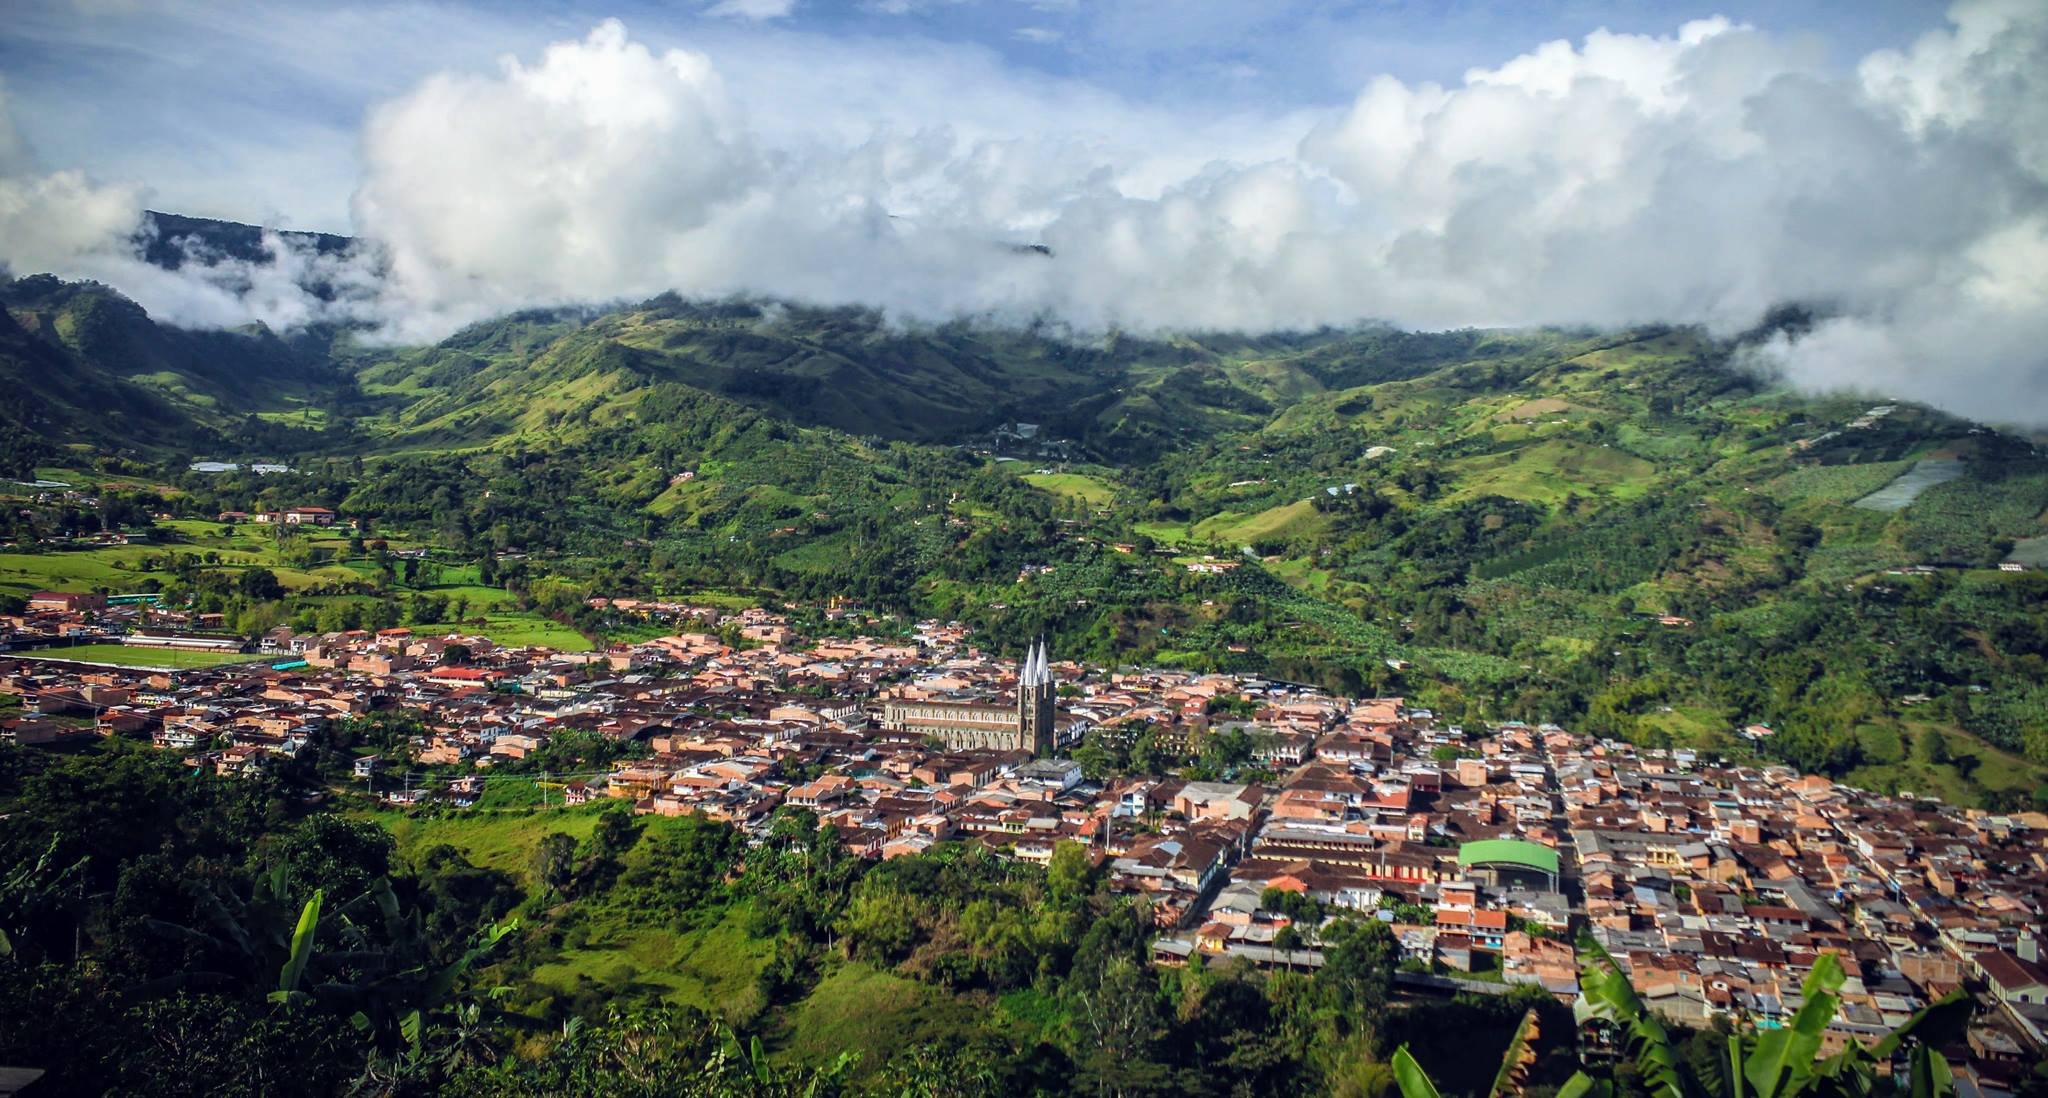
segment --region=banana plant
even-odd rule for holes
[[[1538,1030],[1538,1011],[1533,1007],[1524,1012],[1503,1055],[1501,1064],[1489,1092],[1489,1098],[1502,1098],[1519,1092],[1523,1073],[1527,1062],[1534,1058],[1530,1045]]]
[[[29,941],[28,927],[61,910],[79,894],[90,858],[82,857],[66,866],[57,866],[63,836],[53,835],[41,854],[34,862],[21,865],[0,879],[0,958],[14,957],[20,948],[25,954]],[[11,936],[8,926],[16,928]]]
[[[1764,1032],[1728,1034],[1726,1060],[1698,1073],[1687,1071],[1678,1058],[1668,1030],[1646,1006],[1613,959],[1597,943],[1582,944],[1589,956],[1581,972],[1581,997],[1574,1010],[1581,1021],[1595,1016],[1619,1029],[1646,1087],[1657,1098],[1883,1098],[1953,1098],[1956,1088],[1951,1070],[1938,1049],[1964,1033],[1971,1011],[1970,999],[1959,991],[1925,1008],[1871,1046],[1851,1039],[1841,1051],[1823,1059],[1819,1054],[1838,1008],[1846,975],[1836,954],[1821,954],[1802,986],[1802,1005],[1785,1027]],[[1436,1087],[1405,1047],[1396,1051],[1391,1064],[1403,1098],[1439,1098]],[[1578,1071],[1560,1090],[1557,1098],[1612,1098],[1612,1084]],[[1490,1098],[1507,1098],[1514,1091],[1513,1068],[1522,1053],[1526,1029],[1518,1029]],[[1888,1078],[1880,1069],[1903,1058],[1905,1070]]]
[[[1644,1087],[1658,1098],[1699,1098],[1700,1093],[1679,1070],[1669,1034],[1659,1018],[1645,1006],[1625,974],[1599,945],[1587,941],[1582,945],[1593,953],[1580,972],[1581,997],[1575,1007],[1575,1015],[1581,1023],[1588,1017],[1598,1017],[1619,1027],[1643,1078]]]
[[[299,988],[313,953],[314,941],[324,900],[324,890],[316,890],[304,905],[290,940],[289,952],[280,972],[278,989],[270,995],[272,1001],[287,1002],[305,997]]]

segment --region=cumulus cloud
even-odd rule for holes
[[[2028,0],[1963,0],[1942,29],[1838,73],[1811,46],[1718,18],[1689,23],[1664,36],[1594,32],[1578,42],[1550,42],[1445,86],[1369,76],[1352,103],[1312,120],[1258,119],[1203,161],[1170,137],[1193,120],[1162,115],[1148,147],[1125,109],[1114,137],[1073,125],[1072,100],[1008,88],[999,104],[926,96],[861,130],[827,109],[809,130],[773,113],[779,86],[758,76],[732,83],[710,54],[646,46],[614,22],[488,73],[442,73],[371,112],[353,218],[378,268],[340,299],[349,316],[373,316],[390,338],[425,339],[513,307],[652,295],[752,293],[882,306],[913,318],[1054,316],[1081,329],[1268,329],[1381,319],[1411,326],[1680,322],[1737,332],[1785,301],[1816,304],[1826,317],[1807,334],[1763,347],[1760,357],[1804,385],[1878,390],[1995,420],[2048,420],[2048,9]],[[10,177],[17,222],[39,203],[82,205],[75,238],[0,245],[47,258],[106,256],[89,226],[115,226],[139,199],[73,177]],[[271,317],[332,315],[333,302],[305,303],[280,286],[260,306]],[[262,276],[214,271],[213,287]],[[1009,246],[1043,242],[1050,258]]]
[[[149,192],[139,184],[99,183],[76,171],[42,172],[8,125],[0,125],[0,273],[45,273],[112,284],[166,322],[197,327],[236,327],[256,322],[285,331],[322,319],[373,321],[374,269],[362,256],[321,256],[272,232],[263,235],[261,260],[232,258],[189,247],[175,272],[143,260],[140,248],[152,228],[145,215]],[[8,119],[4,89],[0,89],[0,124]],[[319,297],[308,289],[317,285],[327,292]]]

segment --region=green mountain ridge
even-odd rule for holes
[[[1807,769],[1974,798],[2023,796],[2048,762],[2047,629],[2041,576],[1994,567],[2048,527],[2048,468],[2029,442],[1909,403],[1875,414],[1871,398],[1806,395],[1733,367],[1737,346],[1690,329],[1405,332],[1375,327],[1253,337],[1220,333],[1079,340],[1051,328],[899,324],[871,310],[663,297],[615,308],[530,311],[478,324],[430,347],[377,347],[341,330],[189,332],[157,324],[110,290],[38,277],[0,286],[0,376],[10,381],[0,437],[15,472],[109,462],[176,486],[200,514],[272,500],[324,503],[472,557],[516,549],[532,557],[520,598],[590,634],[613,628],[579,609],[583,594],[724,592],[765,599],[855,598],[881,607],[969,621],[997,647],[1045,632],[1081,658],[1264,672],[1352,689],[1412,693],[1466,719],[1561,719],[1631,738],[1741,751],[1734,728],[1772,723],[1772,752]],[[1892,512],[1855,506],[1924,458],[1956,462],[1960,474]],[[1921,764],[1891,748],[1932,729],[1998,763],[1973,772]],[[199,456],[285,460],[306,471],[286,480],[182,473]],[[1907,565],[1939,566],[1934,576],[1892,576]]]

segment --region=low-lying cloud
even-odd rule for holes
[[[142,266],[129,243],[147,194],[62,173],[35,175],[0,132],[0,257],[12,268],[105,279],[161,315],[189,324],[296,323],[336,313],[378,325],[388,338],[421,341],[516,307],[651,296],[749,293],[882,306],[908,318],[1054,316],[1081,330],[1276,329],[1381,319],[1411,327],[1678,322],[1737,332],[1786,301],[1818,305],[1826,317],[1804,336],[1769,343],[1759,355],[1799,383],[1920,399],[1990,421],[2048,421],[2048,8],[2030,0],[1964,0],[1944,28],[1839,75],[1809,46],[1714,18],[1660,37],[1595,32],[1579,43],[1551,42],[1448,87],[1373,77],[1349,106],[1303,123],[1285,156],[1224,147],[1208,165],[1135,184],[1130,151],[1094,134],[951,127],[940,104],[926,126],[797,135],[754,114],[775,89],[731,87],[709,55],[645,47],[615,22],[489,74],[445,73],[374,109],[365,125],[353,220],[365,247],[353,260],[314,259],[273,238],[271,264],[194,264],[173,275]],[[341,294],[319,302],[296,290],[314,262]],[[1050,258],[1007,246],[1045,243]]]

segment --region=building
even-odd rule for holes
[[[948,749],[1028,750],[1040,758],[1051,756],[1054,747],[1058,684],[1050,668],[1048,649],[1042,641],[1027,653],[1019,672],[1015,698],[937,699],[897,699],[884,704],[884,728],[940,741]]]
[[[2034,1004],[2048,1003],[2048,976],[2037,963],[2004,951],[1989,951],[1975,955],[1975,964],[1992,994],[2000,1001],[2009,1004],[2019,1003]]]
[[[166,632],[153,630],[139,630],[120,638],[125,646],[224,652],[241,652],[247,649],[246,639],[238,635]]]
[[[319,507],[300,507],[288,509],[282,512],[282,522],[287,525],[299,525],[306,524],[324,526],[333,525],[337,519],[336,513],[330,509]]]
[[[71,613],[102,610],[107,606],[105,596],[93,593],[55,592],[44,591],[34,593],[27,601],[28,612],[56,612]]]

